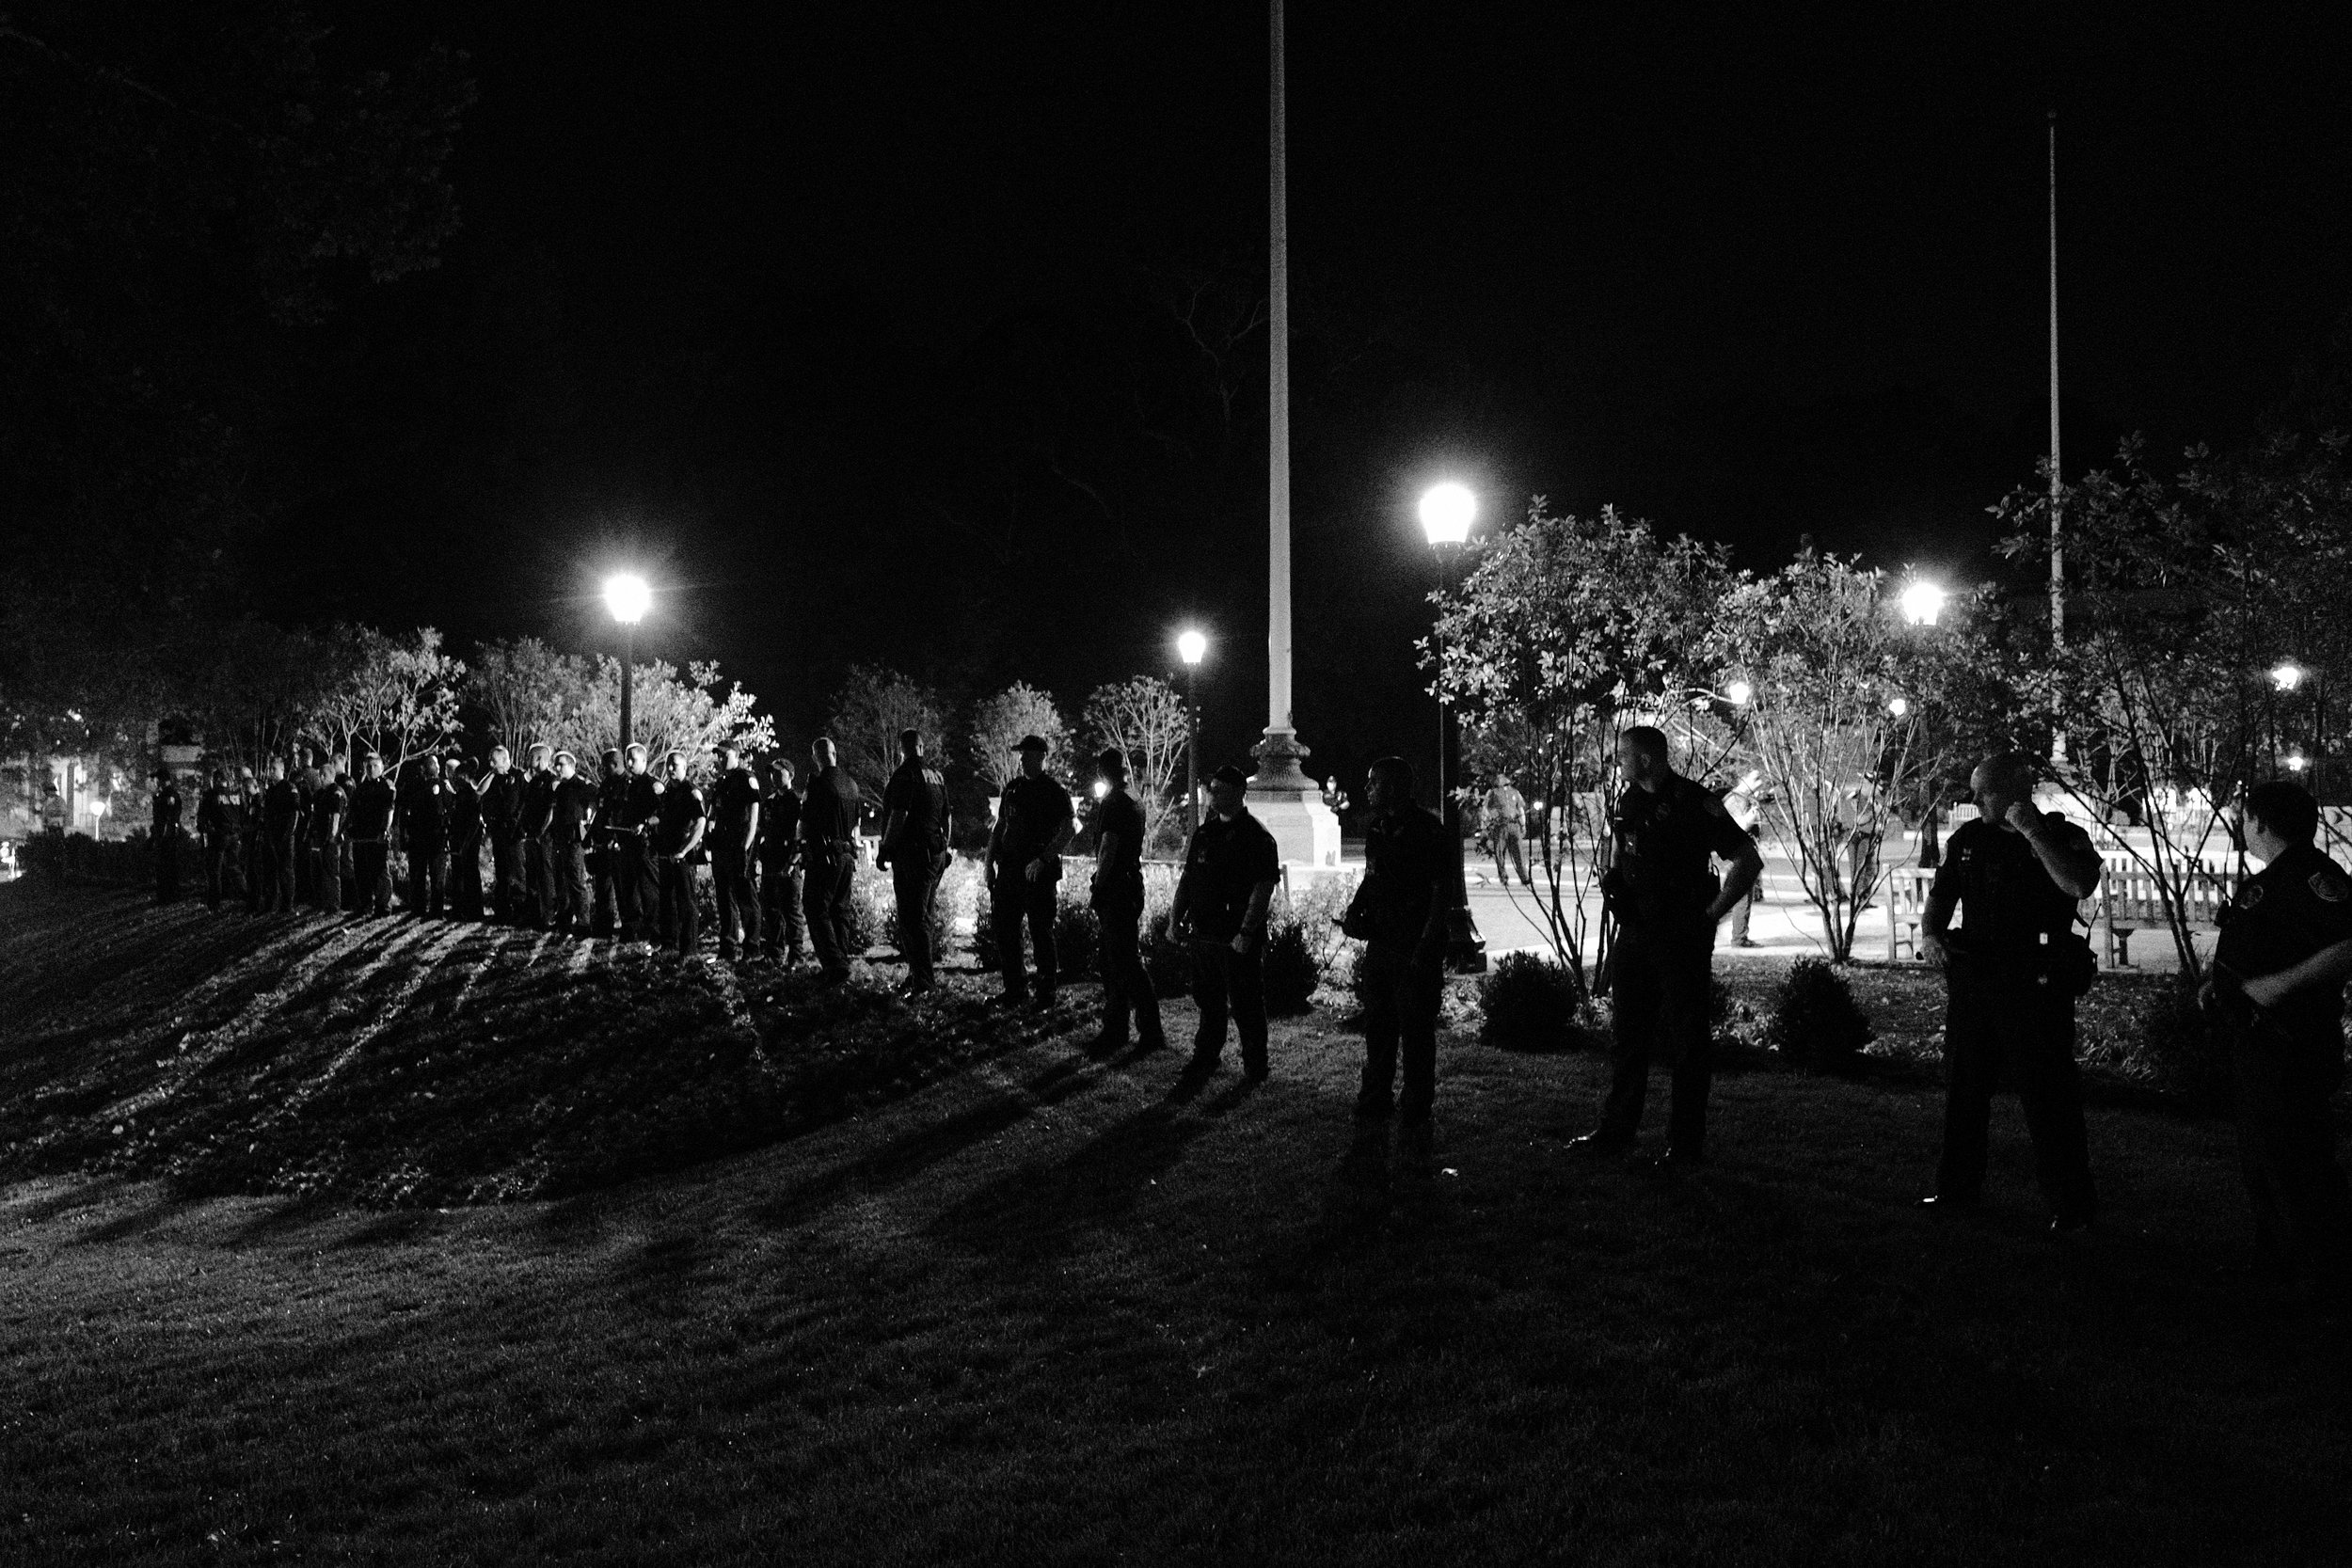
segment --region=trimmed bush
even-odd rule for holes
[[[1480,982],[1481,1042],[1505,1050],[1542,1052],[1566,1050],[1578,1043],[1579,997],[1566,969],[1538,953],[1518,952],[1505,955]]]
[[[1765,1031],[1765,1043],[1785,1059],[1806,1067],[1834,1071],[1851,1069],[1876,1035],[1856,1003],[1843,974],[1820,958],[1806,958],[1797,960],[1780,984]]]

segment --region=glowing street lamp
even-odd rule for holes
[[[2284,759],[2286,768],[2293,773],[2299,775],[2308,766],[2309,759],[2299,752],[2296,752]]]
[[[1110,786],[1106,779],[1097,778],[1092,786],[1092,796],[1098,802],[1105,799],[1109,791]]]
[[[1751,684],[1743,679],[1735,679],[1724,688],[1724,695],[1733,705],[1744,707],[1753,701],[1754,689]]]
[[[1465,545],[1477,515],[1477,497],[1466,485],[1448,481],[1428,488],[1419,501],[1419,519],[1438,562],[1439,595],[1446,592],[1452,557]],[[1482,973],[1486,969],[1485,942],[1467,906],[1467,894],[1464,886],[1447,913],[1447,965],[1460,972]],[[1452,712],[1443,696],[1441,686],[1438,700],[1438,736],[1437,799],[1452,848],[1456,877],[1460,876],[1462,832],[1458,803],[1453,800],[1446,786],[1453,738]],[[1442,641],[1437,645],[1442,673]]]
[[[1475,495],[1464,485],[1450,482],[1432,486],[1421,499],[1418,515],[1432,547],[1464,545],[1476,515],[1477,506]]]
[[[1890,699],[1887,705],[1889,713],[1897,719],[1901,719],[1909,715],[1910,707],[1907,698],[1899,695]]]
[[[1898,602],[1899,612],[1905,623],[1912,626],[1936,626],[1948,598],[1947,591],[1934,582],[1925,579],[1915,579],[1901,590]]]
[[[2297,689],[2305,677],[2306,672],[2293,660],[2286,660],[2274,667],[2268,673],[2275,687],[2280,692],[2292,693]]]
[[[1176,638],[1177,650],[1186,672],[1186,697],[1188,726],[1186,753],[1187,763],[1188,816],[1190,828],[1197,831],[1201,823],[1201,805],[1199,780],[1199,707],[1197,692],[1198,670],[1207,652],[1208,639],[1197,628],[1186,627]]]
[[[603,595],[606,606],[624,630],[624,655],[621,671],[619,728],[621,748],[625,751],[633,740],[633,628],[650,610],[650,588],[643,578],[630,572],[611,575],[604,583]]]

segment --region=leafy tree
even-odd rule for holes
[[[1596,517],[1550,516],[1538,496],[1524,521],[1474,547],[1470,569],[1456,588],[1440,594],[1435,641],[1424,644],[1424,663],[1435,667],[1435,686],[1460,716],[1466,768],[1474,776],[1507,770],[1534,803],[1531,823],[1541,879],[1535,896],[1554,955],[1581,991],[1586,982],[1585,961],[1605,957],[1609,932],[1589,925],[1607,847],[1605,817],[1613,788],[1613,747],[1622,729],[1696,702],[1714,708],[1712,650],[1707,637],[1714,607],[1733,579],[1723,551],[1682,538],[1661,543],[1648,525],[1606,508]]]
[[[442,751],[459,732],[459,683],[467,671],[464,663],[441,651],[441,635],[433,627],[421,627],[403,641],[363,626],[342,626],[325,639],[334,673],[306,715],[305,733],[323,738],[328,751],[348,761],[362,745],[384,758],[388,773],[396,776],[410,760]]]
[[[1047,741],[1046,769],[1066,781],[1071,775],[1070,731],[1051,694],[1019,682],[975,704],[965,732],[966,750],[970,767],[993,800],[1021,768],[1014,748],[1025,736],[1035,735]]]
[[[928,752],[939,751],[942,728],[941,705],[935,693],[893,670],[879,666],[852,665],[833,705],[828,731],[836,747],[839,762],[871,800],[878,800],[898,760],[898,735],[912,727],[924,734]]]
[[[587,657],[561,653],[536,638],[523,637],[487,644],[477,650],[464,686],[466,698],[487,717],[492,738],[506,745],[519,758],[533,742],[548,741],[559,731],[576,732],[576,719],[588,701],[597,673]]]
[[[656,763],[672,749],[686,753],[691,777],[707,784],[716,772],[715,749],[731,741],[753,752],[771,748],[775,737],[771,720],[754,712],[757,698],[733,682],[723,687],[716,662],[692,663],[682,670],[660,659],[637,665],[632,691],[632,721],[637,736]],[[572,751],[592,772],[603,750],[619,744],[620,660],[606,657],[595,659],[570,658],[564,665],[587,678],[567,697],[563,717],[539,736],[557,749]]]
[[[1145,845],[1157,845],[1170,820],[1168,809],[1183,774],[1188,736],[1188,714],[1183,698],[1166,680],[1152,676],[1136,676],[1127,681],[1098,688],[1088,699],[1084,712],[1085,725],[1102,748],[1118,750],[1128,758],[1132,793],[1146,816]],[[1181,830],[1181,815],[1174,821]]]

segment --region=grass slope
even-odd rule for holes
[[[0,1561],[737,1562],[2340,1562],[2351,1552],[2352,1356],[2342,1324],[2282,1315],[2225,1270],[2245,1255],[2229,1128],[2122,1109],[2091,1116],[2108,1221],[2074,1245],[2043,1238],[2014,1113],[1996,1120],[1994,1210],[1978,1222],[1932,1225],[1909,1207],[1932,1162],[1939,1106],[1932,1088],[1752,1073],[1720,1083],[1715,1165],[1678,1182],[1564,1159],[1555,1132],[1588,1117],[1604,1074],[1592,1056],[1504,1056],[1450,1037],[1441,1055],[1440,1129],[1426,1153],[1346,1123],[1360,1045],[1316,1018],[1279,1028],[1272,1083],[1248,1091],[1228,1072],[1188,1094],[1168,1056],[1092,1061],[1050,1033],[795,1139],[570,1200],[384,1213],[312,1197],[194,1197],[133,1175],[36,1178],[0,1189],[0,1362],[12,1395],[0,1427]]]

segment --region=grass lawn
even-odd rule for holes
[[[1677,1181],[1565,1158],[1556,1132],[1588,1120],[1604,1075],[1593,1055],[1514,1056],[1448,1038],[1432,1148],[1354,1134],[1346,1117],[1361,1044],[1321,1015],[1278,1026],[1272,1082],[1248,1090],[1230,1069],[1186,1097],[1172,1054],[1088,1059],[1090,999],[1024,1030],[984,1029],[968,996],[894,1025],[875,999],[762,1001],[612,964],[601,997],[758,1043],[702,1085],[767,1082],[794,1135],[755,1143],[735,1110],[705,1117],[730,1151],[690,1164],[615,1108],[657,1089],[595,1053],[567,1060],[609,1099],[591,1108],[648,1175],[574,1163],[571,1196],[437,1208],[377,1180],[392,1148],[462,1167],[473,1197],[529,1188],[516,1162],[585,1114],[507,1086],[477,1095],[497,1147],[469,1146],[432,1110],[467,1074],[407,1088],[391,1066],[474,1049],[588,987],[598,962],[496,947],[469,989],[421,949],[336,983],[237,921],[78,894],[61,903],[0,897],[0,1127],[14,1180],[0,1191],[1,1562],[412,1561],[764,1562],[2336,1562],[2352,1560],[2352,1349],[2343,1322],[2289,1314],[2239,1277],[2244,1223],[2228,1124],[2105,1105],[2091,1113],[2105,1223],[2065,1244],[2044,1237],[2019,1117],[1997,1111],[1990,1212],[1956,1225],[1920,1217],[1941,1104],[1931,1083],[1740,1072],[1718,1082],[1712,1166]],[[360,1107],[311,1115],[359,1079],[419,1106],[356,1142]],[[137,1148],[90,1148],[92,1120],[142,1095]],[[861,1066],[809,1079],[790,1058],[794,1033]],[[198,1158],[244,1132],[294,1164]],[[868,1028],[929,1042],[892,1059]]]

